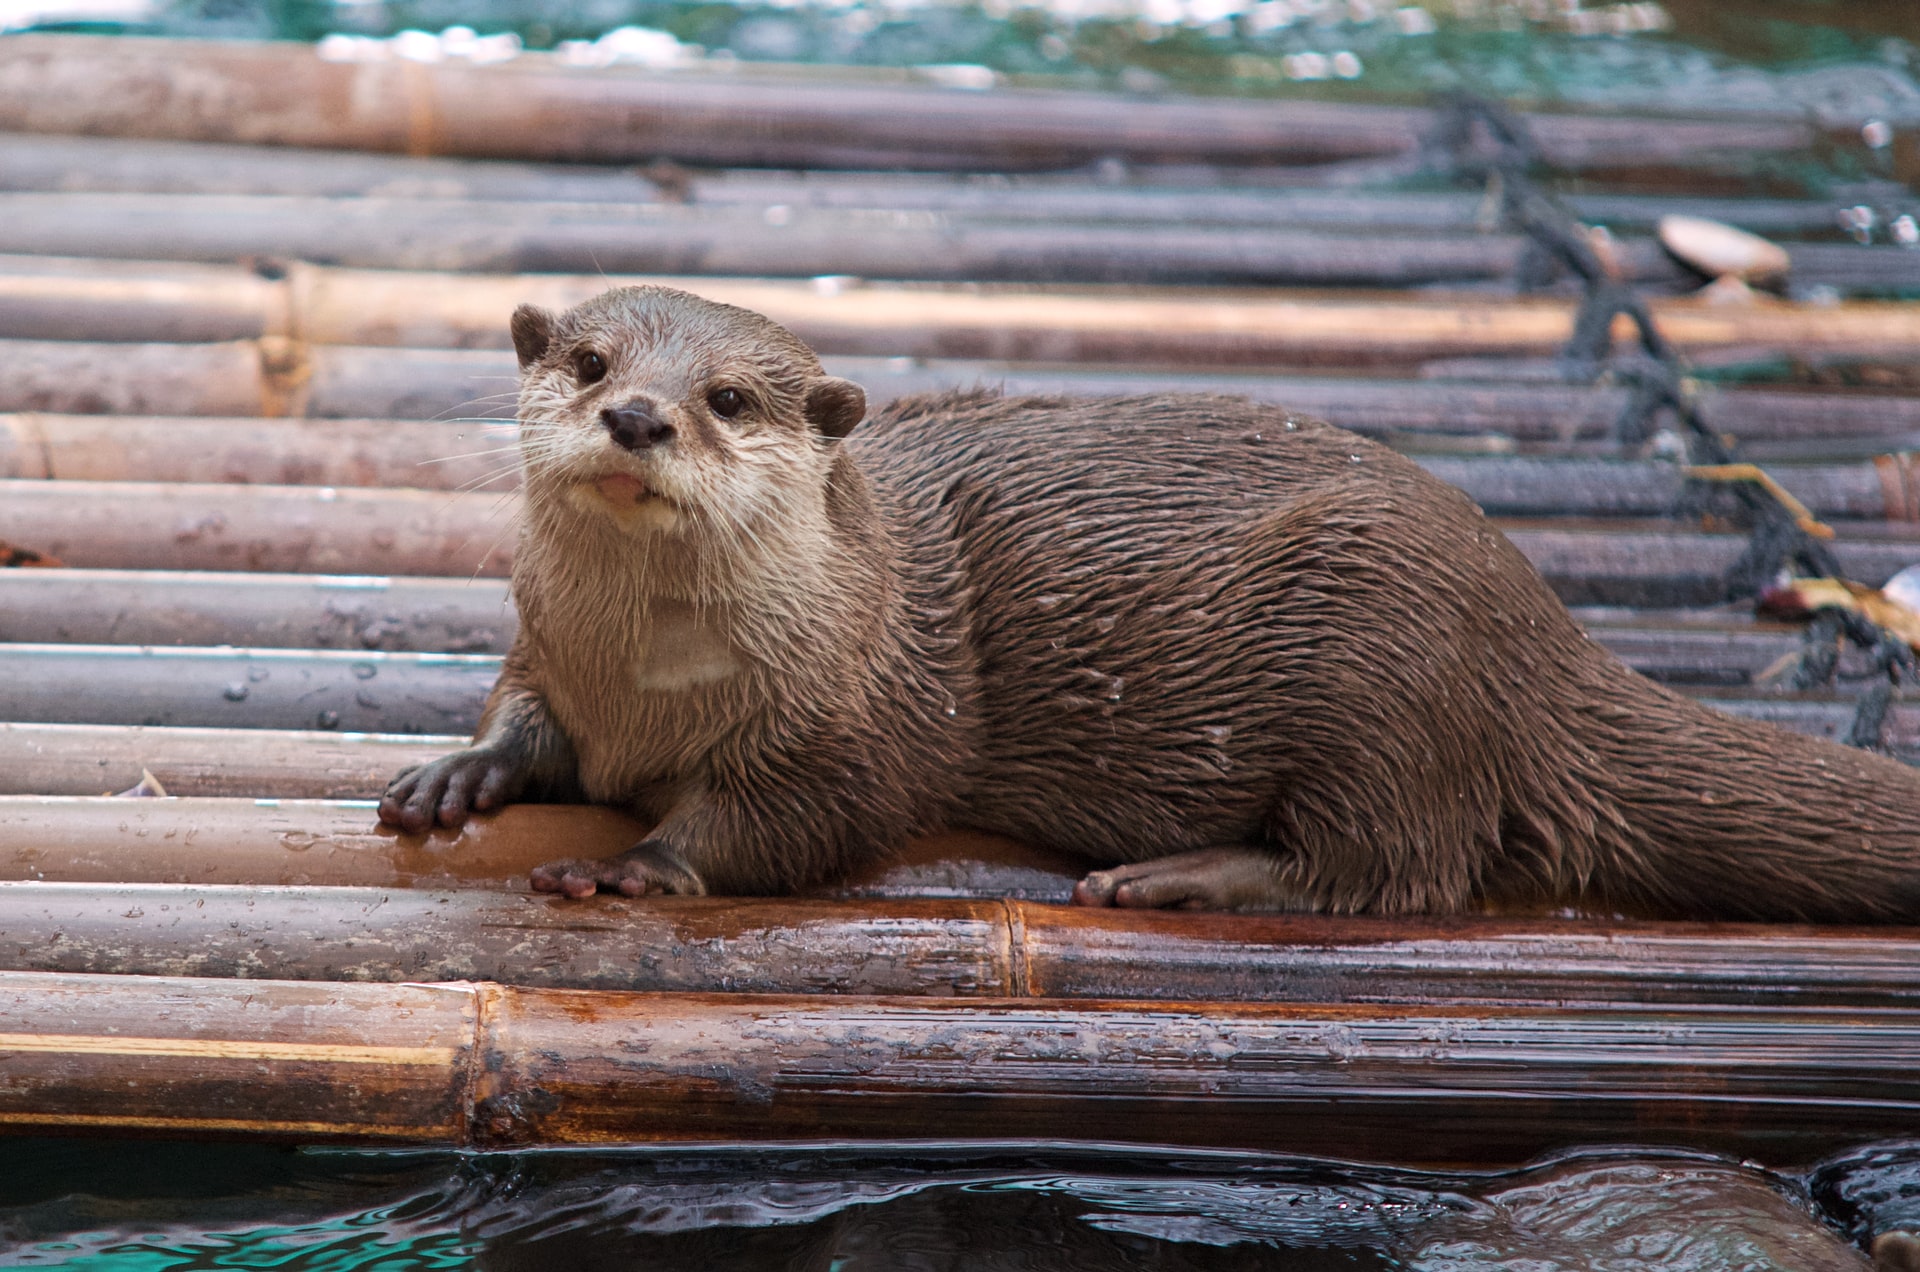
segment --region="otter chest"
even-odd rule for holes
[[[657,600],[622,615],[546,615],[544,644],[565,648],[564,657],[547,659],[549,705],[574,746],[587,795],[594,800],[620,801],[641,798],[653,787],[676,784],[701,770],[706,754],[726,732],[726,722],[738,712],[726,703],[745,666],[715,615],[682,602]]]

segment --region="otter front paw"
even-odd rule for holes
[[[1098,907],[1203,909],[1208,910],[1277,911],[1310,909],[1284,880],[1280,862],[1273,854],[1257,849],[1220,848],[1178,854],[1090,873],[1074,887],[1073,904]]]
[[[509,756],[489,748],[475,746],[402,772],[390,783],[379,805],[378,820],[415,834],[424,833],[436,824],[451,828],[462,824],[470,813],[490,811],[514,799],[526,786],[525,768]]]
[[[581,898],[602,890],[632,896],[660,894],[706,895],[706,884],[665,841],[650,839],[615,857],[600,860],[582,859],[561,860],[540,866],[531,871],[530,882],[534,890]]]

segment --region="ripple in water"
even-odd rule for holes
[[[1411,1272],[1605,1272],[1656,1269],[1678,1272],[1855,1272],[1869,1266],[1859,1248],[1886,1229],[1920,1226],[1920,1145],[1887,1145],[1851,1153],[1796,1179],[1712,1156],[1651,1150],[1574,1152],[1514,1173],[1449,1176],[1301,1160],[1108,1148],[724,1149],[458,1155],[129,1143],[12,1141],[0,1157],[0,1266],[99,1270],[276,1269],[322,1272],[483,1269],[916,1270],[1091,1272],[1098,1270],[1405,1269]]]

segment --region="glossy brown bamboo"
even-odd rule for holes
[[[171,796],[275,798],[315,800],[376,799],[395,774],[466,744],[466,735],[394,735],[312,730],[281,730],[0,722],[0,795],[104,796],[133,788],[150,772]]]
[[[99,569],[0,570],[0,643],[109,644],[477,654],[506,652],[518,624],[503,580]]]
[[[1776,1165],[1802,1162],[1920,1116],[1920,1014],[1908,1009],[1627,1008],[1087,1002],[613,993],[511,988],[490,984],[396,986],[0,973],[0,1045],[10,1080],[0,1088],[0,1124],[13,1131],[217,1133],[309,1142],[340,1139],[487,1147],[687,1142],[942,1139],[1095,1140],[1269,1150],[1420,1165],[1512,1164],[1558,1144],[1651,1141],[1722,1151]]]
[[[1291,172],[1286,188],[1235,183],[1233,170],[1216,170],[1212,184],[1136,168],[1122,184],[1090,174],[973,176],[926,173],[681,169],[545,164],[174,141],[0,133],[0,191],[184,194],[638,204],[676,202],[707,208],[837,209],[986,216],[999,220],[1077,221],[1183,225],[1320,226],[1350,229],[1480,230],[1486,215],[1484,194],[1472,191],[1392,191],[1303,188],[1316,174]],[[1830,234],[1836,226],[1833,206],[1821,200],[1652,196],[1634,194],[1572,193],[1562,196],[1584,221],[1650,230],[1662,216],[1678,214],[1721,221],[1761,234]]]
[[[648,282],[677,286],[761,312],[788,326],[822,353],[898,357],[1232,367],[1404,363],[1451,357],[1536,355],[1555,352],[1571,334],[1573,306],[1568,300],[1405,295],[1367,296],[1135,287],[1058,289],[891,283],[817,285],[795,280],[702,277],[544,274],[488,276],[337,269],[294,264],[270,293],[251,286],[219,302],[215,316],[222,334],[245,328],[306,344],[466,349],[508,347],[507,318],[520,302],[566,308],[617,284]],[[180,265],[162,268],[167,287],[158,289],[147,264],[28,259],[32,268],[18,271],[0,261],[0,337],[125,340],[151,327],[174,333],[203,306],[178,288]],[[1654,304],[1665,334],[1683,349],[1746,346],[1801,351],[1911,351],[1920,344],[1920,316],[1900,304],[1861,302],[1829,307],[1778,302],[1733,307],[1682,297]],[[286,393],[297,387],[307,355],[298,343],[268,350]],[[209,278],[232,277],[232,269],[205,265]]]
[[[0,883],[0,970],[350,981],[496,980],[525,987],[662,992],[836,994],[1373,1004],[1464,1003],[1517,1006],[1666,1004],[1881,1009],[1920,1007],[1920,934],[1911,929],[1653,923],[1509,917],[1370,919],[1099,910],[992,897],[868,900],[595,897],[585,901],[471,890],[122,884]]]
[[[637,843],[648,828],[613,810],[591,806],[516,805],[469,821],[461,829],[406,836],[378,824],[372,802],[174,798],[95,798],[0,796],[0,879],[76,882],[223,883],[403,887],[424,883],[495,887],[522,883],[531,867],[558,857],[611,855]]]
[[[0,48],[0,127],[23,131],[246,142],[430,154],[626,162],[660,159],[767,166],[1023,170],[1072,167],[1099,159],[1276,164],[1407,154],[1433,122],[1425,110],[1301,101],[1155,100],[1091,93],[1024,91],[965,93],[907,85],[900,73],[836,77],[577,70],[536,54],[499,67],[393,62],[355,65],[325,62],[300,44],[116,39],[44,35],[13,38]],[[1730,150],[1780,151],[1804,148],[1816,134],[1800,119],[1719,121],[1536,116],[1529,122],[1547,163],[1563,169],[1628,164],[1641,169],[1694,164]]]

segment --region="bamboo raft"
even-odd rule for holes
[[[875,400],[980,381],[1038,393],[1225,392],[1286,404],[1389,442],[1481,501],[1604,645],[1642,672],[1726,710],[1840,738],[1859,684],[1799,693],[1782,678],[1803,635],[1723,600],[1746,536],[1700,518],[1679,467],[1617,428],[1633,388],[1551,374],[1575,323],[1572,293],[1514,294],[1519,239],[1483,229],[1483,194],[1396,187],[1422,167],[1432,112],[1398,108],[942,91],[891,76],[579,72],[531,56],[504,67],[325,63],[302,47],[26,36],[0,41],[0,543],[39,568],[0,569],[0,1130],[474,1146],[970,1137],[1131,1140],[1442,1165],[1503,1165],[1570,1143],[1676,1143],[1785,1165],[1912,1128],[1920,1111],[1920,930],[1664,924],[1523,914],[1409,921],[1082,911],[1060,906],[1080,865],[981,836],[943,836],[804,898],[555,901],[521,882],[542,859],[618,852],[646,830],[609,809],[522,806],[419,838],[376,827],[371,804],[391,774],[463,743],[516,626],[507,588],[517,477],[487,451],[514,444],[506,315],[521,301],[567,306],[633,274],[761,310],[790,326]],[[1883,297],[1920,285],[1920,255],[1841,242],[1819,197],[1729,197],[1728,156],[1839,144],[1802,119],[1649,120],[1539,115],[1528,120],[1548,163],[1583,178],[1575,209],[1617,229],[1623,270],[1701,372],[1700,414],[1834,530],[1848,576],[1873,586],[1920,559],[1920,494],[1907,453],[1920,437],[1920,310]],[[1793,237],[1794,279],[1825,297],[1711,304],[1647,231],[1674,211]],[[1894,703],[1885,745],[1920,763],[1920,709]],[[1737,384],[1741,368],[1784,366],[1794,383]],[[113,797],[157,781],[164,798]]]

